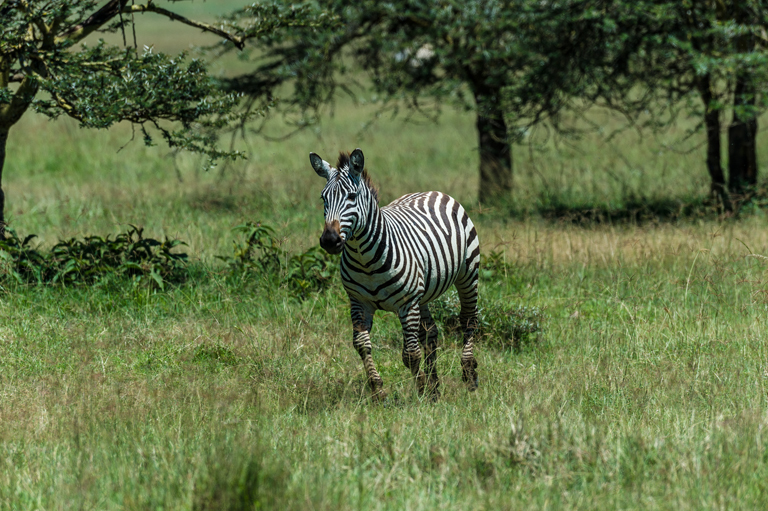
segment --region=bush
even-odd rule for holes
[[[286,286],[297,299],[304,300],[329,288],[339,260],[331,256],[319,247],[315,246],[304,252],[290,256],[282,249],[273,229],[260,223],[249,222],[233,228],[233,232],[244,234],[244,240],[234,242],[233,256],[217,256],[227,263],[231,276],[242,277],[252,275],[272,284]]]
[[[276,237],[273,229],[260,223],[247,222],[232,229],[236,233],[244,234],[246,238],[242,241],[234,241],[233,256],[216,256],[228,264],[231,273],[239,273],[250,270],[262,276],[270,277],[278,274],[283,266],[282,259],[286,256]]]
[[[29,235],[21,239],[13,229],[6,227],[6,239],[0,239],[0,263],[2,267],[0,278],[12,279],[20,283],[55,284],[68,285],[91,284],[107,277],[127,277],[155,288],[164,289],[166,284],[182,282],[186,277],[186,266],[187,254],[171,252],[175,247],[186,244],[178,240],[167,238],[162,242],[152,238],[143,238],[143,228],[131,225],[127,231],[119,234],[114,238],[94,236],[88,236],[81,240],[74,238],[57,242],[48,252],[31,245],[37,235]]]
[[[479,278],[482,280],[489,280],[502,277],[506,277],[512,269],[510,264],[506,263],[504,253],[499,251],[493,251],[489,254],[481,254],[481,261],[479,273]]]
[[[476,335],[479,343],[500,348],[512,348],[518,351],[525,346],[535,342],[542,331],[542,323],[545,318],[541,310],[536,307],[527,307],[523,306],[509,307],[494,303],[481,303],[478,312],[478,329]],[[451,291],[430,304],[430,310],[435,321],[439,323],[446,335],[460,336],[464,333],[459,319],[460,303],[456,291]]]

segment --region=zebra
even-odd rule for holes
[[[341,152],[335,168],[315,153],[310,153],[310,162],[316,173],[327,180],[321,195],[324,205],[325,226],[320,241],[321,247],[331,254],[341,254],[340,271],[343,285],[349,298],[353,331],[353,345],[362,360],[373,399],[378,401],[385,397],[382,380],[373,361],[370,334],[375,310],[395,312],[399,316],[403,333],[402,361],[415,378],[419,397],[426,392],[434,398],[439,397],[439,381],[436,370],[438,332],[428,304],[454,285],[460,300],[460,319],[463,330],[462,378],[472,392],[478,388],[477,364],[473,352],[477,318],[478,279],[480,252],[476,229],[463,207],[450,196],[436,191],[406,194],[381,209],[378,204],[378,193],[365,169],[363,153],[358,147],[350,154]],[[422,352],[419,345],[423,346],[426,372],[421,369]]]

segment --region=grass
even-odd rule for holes
[[[608,241],[625,247],[611,263],[560,260],[555,242],[540,257],[518,262],[512,275],[484,283],[485,302],[520,302],[544,307],[549,318],[541,341],[518,352],[480,345],[481,389],[470,396],[460,384],[457,339],[445,338],[439,364],[445,390],[438,404],[421,403],[399,358],[398,326],[391,316],[377,316],[375,341],[378,365],[392,395],[386,407],[370,405],[356,354],[350,347],[344,297],[338,288],[304,303],[293,301],[283,290],[235,289],[204,267],[198,279],[166,293],[149,294],[131,289],[54,289],[42,287],[6,289],[2,307],[2,428],[0,492],[16,508],[162,508],[214,507],[240,499],[237,480],[270,481],[254,488],[256,499],[284,508],[474,508],[715,507],[726,503],[754,509],[764,504],[765,452],[762,436],[765,419],[768,358],[765,350],[766,266],[758,259],[724,254],[728,242],[720,237],[706,239],[708,252],[683,250],[679,243],[662,244],[659,255],[629,249],[623,232],[607,232]],[[678,233],[691,244],[697,228]]]
[[[715,214],[670,216],[659,221],[572,222],[546,218],[549,205],[615,211],[633,203],[701,201],[707,190],[703,151],[678,155],[653,137],[626,133],[610,142],[592,135],[572,146],[549,144],[541,153],[515,147],[516,189],[507,207],[488,210],[477,206],[474,120],[465,114],[446,111],[440,125],[419,125],[384,119],[360,134],[373,109],[341,103],[321,130],[304,132],[280,144],[252,140],[250,160],[205,174],[197,158],[130,143],[131,130],[123,125],[107,132],[82,131],[68,121],[49,122],[30,114],[11,133],[4,182],[11,222],[20,235],[39,234],[43,249],[72,236],[117,234],[130,223],[144,226],[146,236],[177,238],[189,242],[190,278],[163,291],[116,280],[93,286],[24,286],[4,281],[0,293],[0,509],[522,509],[690,509],[767,507],[768,456],[763,435],[768,424],[768,331],[768,237],[763,210],[755,209],[738,220],[719,220]],[[359,358],[352,348],[346,299],[337,278],[329,291],[299,302],[287,286],[231,278],[216,255],[232,255],[235,225],[258,220],[274,227],[286,251],[295,254],[316,245],[322,225],[321,183],[308,164],[310,150],[332,160],[336,151],[361,146],[384,203],[412,190],[441,189],[465,203],[477,225],[485,256],[497,251],[497,266],[481,281],[482,304],[489,312],[530,306],[543,310],[542,334],[516,351],[490,339],[477,347],[481,389],[469,395],[460,382],[458,339],[442,334],[438,366],[445,392],[437,403],[421,402],[400,357],[401,331],[393,315],[377,314],[373,329],[374,356],[390,395],[385,407],[370,404]],[[767,161],[766,144],[759,143],[759,161]]]

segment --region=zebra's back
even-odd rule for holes
[[[357,265],[353,254],[342,258],[342,278],[349,293],[379,309],[396,311],[414,301],[424,304],[437,298],[459,279],[469,271],[476,271],[479,261],[479,243],[474,226],[463,207],[451,197],[441,192],[432,191],[408,194],[397,199],[381,209],[388,235],[386,247],[370,246],[369,250],[378,250],[381,254],[377,264],[365,266]]]

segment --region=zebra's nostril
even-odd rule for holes
[[[339,253],[341,251],[344,244],[344,240],[334,231],[329,229],[323,232],[323,234],[320,238],[320,244],[323,249],[330,253],[335,254]]]

